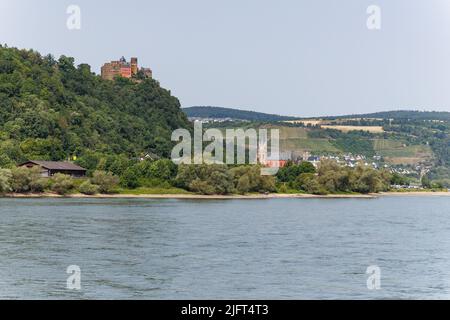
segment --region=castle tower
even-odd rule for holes
[[[138,58],[134,57],[133,57],[131,59],[131,71],[133,76],[136,76],[138,72]]]

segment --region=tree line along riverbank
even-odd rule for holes
[[[89,173],[86,178],[76,179],[64,174],[57,174],[49,178],[42,177],[39,168],[12,168],[0,169],[0,194],[17,196],[24,195],[59,195],[63,196],[78,195],[94,196],[98,195],[123,196],[169,195],[186,197],[205,196],[267,197],[267,195],[302,196],[312,195],[317,196],[348,196],[369,195],[392,191],[390,186],[398,182],[399,177],[386,170],[377,170],[367,166],[361,165],[354,168],[343,167],[331,160],[325,160],[320,163],[317,169],[309,162],[303,162],[299,164],[290,163],[285,167],[280,169],[276,176],[261,176],[261,167],[257,166],[195,165],[183,165],[177,166],[167,159],[155,160],[147,160],[139,162],[129,167],[120,169],[121,175],[108,170],[97,170]],[[426,186],[422,191],[443,191],[439,186]],[[394,190],[398,193],[403,190]]]

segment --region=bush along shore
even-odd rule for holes
[[[123,196],[170,195],[182,197],[209,196],[230,197],[228,196],[253,197],[264,196],[277,194],[287,196],[301,195],[332,196],[352,196],[376,194],[391,191],[390,186],[397,181],[398,177],[384,170],[377,170],[364,166],[353,168],[343,167],[331,160],[325,160],[321,162],[317,169],[309,162],[304,162],[300,164],[289,163],[286,167],[280,169],[277,176],[261,176],[261,167],[257,166],[195,165],[183,165],[177,166],[167,159],[153,161],[149,160],[142,161],[122,170],[120,175],[104,170],[97,170],[89,173],[88,177],[82,178],[75,178],[62,174],[57,174],[49,178],[42,177],[39,168],[20,168],[0,169],[0,195],[7,196],[72,196],[76,195],[95,196],[105,195],[118,197]],[[423,191],[438,191],[438,189],[428,185]]]

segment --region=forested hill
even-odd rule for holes
[[[411,120],[431,120],[446,121],[450,121],[450,112],[425,111],[416,111],[400,110],[398,111],[394,111],[380,112],[368,114],[349,115],[345,116],[330,117],[326,117],[326,119],[335,118],[333,119],[352,118],[356,118],[354,117],[362,118],[377,119],[375,118],[384,119]]]
[[[269,122],[280,121],[286,121],[298,119],[294,117],[275,115],[251,111],[247,111],[229,108],[217,107],[194,107],[184,108],[183,111],[190,117],[205,118],[224,119],[229,118],[234,120],[255,121]]]
[[[268,114],[264,113],[227,108],[217,107],[189,107],[182,110],[190,117],[224,119],[228,118],[236,120],[257,121],[263,121],[271,122],[306,119],[310,118],[305,118]],[[323,117],[315,117],[313,118],[328,119],[340,119],[357,118],[380,119],[414,120],[433,120],[450,121],[450,112],[422,111],[417,111],[400,110],[396,111],[391,111],[366,114],[359,114],[339,116],[335,116],[331,115]]]
[[[122,154],[131,158],[147,152],[163,155],[169,154],[172,145],[170,141],[171,132],[177,128],[190,126],[186,116],[181,110],[179,100],[172,96],[169,91],[160,87],[157,81],[147,79],[139,83],[124,78],[111,81],[103,80],[100,76],[93,74],[86,63],[75,67],[73,58],[62,56],[56,61],[51,55],[42,56],[37,52],[0,46],[0,167],[9,165],[28,159],[55,160],[66,159],[70,156],[82,156],[88,153],[109,154]]]

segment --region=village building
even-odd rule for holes
[[[24,167],[28,168],[39,167],[41,170],[41,175],[44,177],[51,177],[58,173],[65,174],[75,178],[80,178],[86,176],[87,170],[81,167],[70,162],[41,161],[31,160],[19,165],[19,167]]]

